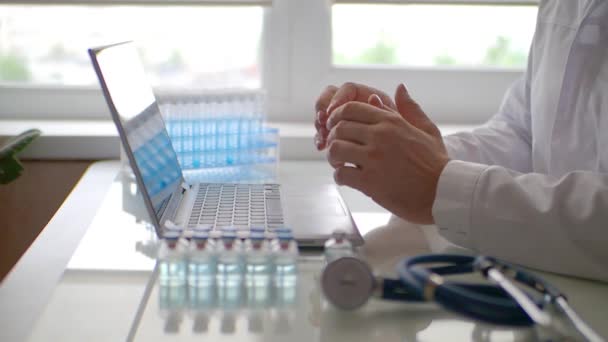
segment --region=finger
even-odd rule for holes
[[[318,132],[321,128],[325,128],[325,127],[327,120],[328,117],[326,111],[322,110],[320,111],[318,111],[315,117],[315,127],[317,130]]]
[[[370,95],[367,102],[371,105],[378,108],[393,112],[397,112],[396,109],[392,108],[388,106],[381,100],[380,96],[376,94],[371,94],[373,95]]]
[[[317,113],[318,115],[319,123],[322,125],[326,125],[327,120],[329,116],[326,110],[322,110]]]
[[[367,86],[351,82],[347,82],[340,87],[334,95],[327,109],[327,113],[330,114],[337,108],[351,101],[366,102],[371,94],[377,94],[385,104],[392,104],[392,100],[383,92]]]
[[[315,128],[320,135],[323,136],[324,139],[327,138],[327,134],[329,134],[329,130],[327,128],[327,114],[324,110],[320,110],[315,121]]]
[[[315,104],[316,113],[314,122],[316,127],[317,131],[321,131],[321,127],[325,127],[328,116],[326,110],[331,100],[336,92],[338,88],[331,85],[326,87],[326,88],[322,93]],[[327,136],[327,132],[322,132],[322,136]]]
[[[325,139],[318,133],[317,133],[314,138],[314,143],[317,149],[318,150],[320,151],[324,149],[326,144],[326,139]]]
[[[395,101],[398,110],[404,119],[417,128],[428,133],[434,133],[437,129],[435,125],[419,106],[411,97],[404,84],[400,84],[396,90],[395,97]]]
[[[369,133],[369,126],[361,123],[350,121],[340,121],[337,125],[332,128],[327,137],[327,144],[330,145],[332,141],[337,140],[341,140],[348,141],[356,143],[360,145],[364,145],[370,140],[368,139]]]
[[[339,185],[343,185],[351,187],[365,193],[365,184],[362,180],[363,171],[360,169],[352,167],[345,167],[338,167],[334,172],[334,178],[335,182]]]
[[[368,103],[373,106],[382,109],[384,109],[384,104],[380,98],[377,94],[371,94],[368,99]]]
[[[329,132],[326,127],[322,126],[317,133],[322,144],[321,149],[322,149],[327,145],[327,141]]]
[[[318,115],[319,111],[326,111],[332,99],[335,95],[338,90],[337,86],[330,85],[325,88],[325,89],[321,94],[317,100],[315,104],[315,110]]]
[[[373,124],[382,120],[385,116],[387,112],[366,103],[358,102],[349,102],[337,108],[331,113],[326,125],[327,129],[330,130],[339,122],[344,120],[357,122],[365,124]]]
[[[366,151],[363,146],[351,142],[340,140],[335,140],[328,146],[327,159],[330,164],[335,167],[340,167],[347,163],[356,165],[360,167],[364,166],[368,160]]]
[[[321,150],[326,146],[329,132],[325,126],[321,126],[318,130],[315,136],[315,144],[317,144],[318,149]]]

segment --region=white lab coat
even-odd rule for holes
[[[581,1],[541,1],[535,34],[525,75],[508,90],[499,112],[483,126],[471,132],[452,135],[444,138],[451,160],[441,174],[432,213],[441,234],[456,244],[519,264],[550,271],[608,281],[608,1],[601,0]]]

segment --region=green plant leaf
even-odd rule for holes
[[[4,158],[8,156],[13,156],[20,152],[24,149],[34,140],[41,134],[41,131],[37,129],[30,129],[13,138],[9,139],[0,149],[0,158]]]
[[[0,159],[0,184],[7,184],[13,181],[20,176],[23,170],[23,166],[21,164],[17,159],[12,156],[9,156],[4,158]]]
[[[15,137],[8,140],[0,149],[0,184],[6,184],[11,182],[20,176],[23,171],[23,166],[17,158],[16,155],[23,150],[41,134],[41,131],[36,129],[31,129]]]

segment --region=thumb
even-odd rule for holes
[[[396,89],[395,98],[395,102],[398,110],[402,117],[412,125],[421,130],[432,135],[436,135],[438,132],[437,128],[420,107],[410,96],[404,84],[400,84]]]

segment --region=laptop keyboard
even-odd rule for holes
[[[211,184],[201,183],[198,191],[188,223],[188,228],[194,228],[201,225],[210,225],[214,230],[232,226],[238,230],[247,230],[253,227],[260,227],[270,231],[284,226],[284,221],[278,184]]]

